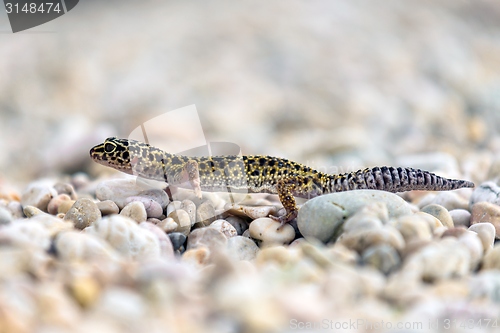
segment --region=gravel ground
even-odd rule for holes
[[[385,332],[497,332],[500,325],[500,244],[500,159],[500,97],[500,6],[492,1],[391,1],[271,1],[262,6],[250,1],[187,3],[140,2],[81,3],[65,16],[25,33],[0,35],[0,332],[286,332],[290,331]],[[332,174],[378,165],[407,166],[425,169],[447,177],[474,181],[477,188],[443,192],[411,192],[396,194],[377,191],[339,192],[303,202],[297,220],[281,229],[267,216],[279,214],[282,207],[274,195],[239,195],[233,204],[227,195],[205,193],[200,200],[188,190],[180,190],[170,202],[160,184],[146,183],[91,162],[88,150],[109,136],[127,137],[143,124],[151,141],[174,153],[216,142],[231,143],[244,154],[266,154],[289,158]],[[186,108],[163,119],[166,112],[196,104],[195,118]],[[6,17],[0,17],[0,30],[7,30]]]

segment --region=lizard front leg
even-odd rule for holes
[[[172,173],[171,175],[166,177],[167,182],[169,183],[169,187],[173,186],[174,191],[176,186],[182,187],[182,184],[189,183],[190,187],[193,189],[196,196],[201,199],[202,195],[201,188],[200,176],[198,162],[195,160],[188,160],[183,166]]]
[[[287,212],[283,215],[278,217],[270,215],[269,217],[276,221],[280,222],[280,228],[287,223],[291,221],[296,218],[298,213],[298,209],[296,205],[296,201],[293,194],[299,184],[299,180],[295,177],[284,179],[278,181],[276,186],[278,195],[281,203]]]

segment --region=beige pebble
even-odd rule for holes
[[[119,255],[113,247],[101,238],[91,234],[74,231],[68,231],[57,236],[55,240],[55,247],[59,259],[63,261],[78,262],[84,262],[86,261],[110,263],[119,261]]]
[[[196,229],[189,234],[187,242],[187,250],[196,248],[205,247],[209,249],[211,253],[223,251],[227,244],[227,238],[219,231],[215,229],[206,227],[202,228]]]
[[[260,243],[260,247],[263,247],[275,245],[283,245],[288,244],[294,240],[295,236],[295,230],[291,225],[287,224],[283,225],[281,229],[278,230],[280,223],[272,219],[267,217],[263,217],[255,220],[251,222],[249,227],[250,237],[256,240]]]
[[[478,266],[483,256],[483,247],[482,242],[480,238],[477,233],[470,231],[466,230],[466,232],[458,237],[459,242],[465,246],[469,250],[470,256],[470,269],[473,270]]]
[[[429,214],[435,217],[440,220],[442,224],[446,227],[451,228],[454,226],[452,217],[451,216],[447,209],[440,205],[436,204],[431,204],[422,208],[421,211]]]
[[[147,217],[152,217],[157,218],[162,216],[163,212],[163,210],[160,204],[154,200],[150,198],[139,196],[131,196],[126,199],[126,203],[134,202],[134,201],[142,203],[146,211]]]
[[[181,202],[180,209],[181,209],[185,210],[188,214],[190,219],[191,225],[195,225],[194,224],[196,221],[196,205],[192,202],[194,201],[188,200],[186,199]]]
[[[363,263],[374,267],[384,274],[387,275],[396,270],[399,266],[401,261],[398,252],[394,248],[387,244],[380,244],[382,245],[377,245],[367,248],[363,253],[361,259]]]
[[[430,204],[437,204],[444,207],[449,211],[455,209],[468,209],[469,201],[456,193],[452,191],[444,191],[438,193],[430,200],[423,200],[428,197],[424,197],[418,204],[418,207],[422,208]]]
[[[69,195],[67,196],[71,198],[69,199],[76,201],[78,198],[74,188],[71,184],[67,183],[57,182],[59,183],[54,184],[54,188],[60,196],[62,194]]]
[[[20,202],[16,201],[12,201],[7,204],[7,208],[10,212],[11,213],[13,218],[20,218],[24,217],[23,208]]]
[[[122,215],[130,218],[138,223],[140,223],[146,221],[147,217],[146,209],[145,208],[143,202],[133,201],[129,203],[121,210],[120,215]]]
[[[196,214],[196,223],[202,225],[202,226],[206,226],[208,225],[215,220],[215,209],[213,205],[210,201],[204,201],[197,207]]]
[[[403,249],[405,245],[405,240],[399,231],[391,225],[386,225],[381,228],[364,230],[358,230],[354,232],[342,234],[337,241],[339,242],[348,248],[361,253],[368,247],[381,244],[388,244],[390,245],[399,251]]]
[[[235,260],[254,260],[259,250],[258,246],[251,239],[244,237],[235,235],[237,236],[229,238],[227,244],[226,251],[229,257]]]
[[[55,197],[51,199],[49,203],[48,202],[47,210],[49,214],[55,215],[58,213],[59,205],[64,201],[68,201],[72,200],[70,196],[67,194],[60,194]],[[65,213],[68,211],[64,212]]]
[[[196,247],[198,248],[194,248],[186,250],[182,255],[181,260],[184,263],[190,263],[194,265],[195,266],[200,266],[198,267],[204,266],[210,263],[210,250],[206,247]]]
[[[174,252],[172,243],[170,239],[162,229],[150,222],[140,222],[139,226],[149,231],[157,237],[159,244],[161,253],[161,257],[165,259],[172,259],[174,256]]]
[[[495,228],[496,232],[496,238],[500,238],[500,206],[489,202],[478,202],[473,204],[471,210],[471,225],[481,222],[488,222],[492,224]]]
[[[486,253],[489,250],[493,248],[495,239],[495,229],[493,225],[491,223],[487,222],[481,222],[470,226],[468,229],[469,230],[477,233],[482,243],[484,252]]]
[[[462,209],[456,209],[449,211],[451,218],[452,216],[453,224],[456,226],[463,226],[467,228],[470,226],[471,214],[468,210]]]
[[[500,268],[500,244],[495,246],[490,250],[485,253],[483,260],[482,270],[486,270],[493,269],[499,270]]]
[[[398,218],[391,223],[401,234],[407,243],[411,241],[420,240],[430,240],[432,237],[431,229],[428,222],[422,215],[415,214],[409,215],[402,216]]]
[[[159,222],[157,225],[159,227],[166,233],[171,233],[176,231],[178,227],[178,225],[175,221],[175,220],[170,217],[167,217]]]
[[[116,203],[110,200],[104,200],[106,201],[101,201],[96,203],[100,211],[103,216],[108,215],[114,214],[118,214],[119,212],[119,208],[116,204]]]
[[[445,230],[440,236],[441,238],[448,237],[453,237],[457,238],[461,236],[467,232],[467,229],[463,227],[453,227],[455,228],[450,228]]]
[[[72,230],[74,229],[73,221],[64,221],[63,219],[47,214],[40,214],[33,217],[30,220],[35,221],[44,226],[44,227],[49,233],[50,237],[54,237],[61,232]]]
[[[187,212],[181,209],[179,209],[171,212],[168,216],[168,218],[170,218],[176,223],[178,227],[175,231],[183,234],[187,236],[189,233],[192,227],[189,215]]]
[[[24,215],[29,218],[40,214],[45,214],[43,211],[33,206],[31,206],[27,205],[29,206],[24,206],[23,211]]]
[[[213,222],[207,227],[212,228],[213,228],[222,232],[228,239],[237,235],[237,232],[235,228],[230,224],[226,221],[222,219],[218,219],[220,220],[216,220]]]
[[[84,308],[88,308],[92,306],[98,299],[100,295],[101,289],[100,285],[94,278],[86,276],[87,277],[79,277],[72,280],[69,284],[69,290],[75,300],[80,306]]]
[[[150,185],[139,181],[139,179],[111,179],[100,182],[97,186],[95,193],[96,197],[101,201],[110,200],[114,201],[121,210],[127,205],[127,198],[134,196],[139,196],[154,200],[159,203],[163,210],[166,207],[169,201],[167,194],[163,190],[154,188],[152,189]]]
[[[16,246],[30,248],[40,248],[44,250],[48,249],[50,245],[50,234],[46,227],[34,219],[27,220],[16,220],[7,225],[0,227],[0,237],[1,243]]]
[[[73,221],[75,228],[79,229],[83,229],[87,227],[96,221],[101,218],[101,213],[96,204],[91,200],[87,198],[81,198],[77,200],[66,214],[64,220],[69,221],[67,220]]]
[[[169,203],[166,208],[166,214],[167,216],[171,214],[172,212],[176,210],[181,209],[182,205],[182,202],[180,201],[173,201]]]
[[[433,216],[427,213],[423,212],[417,212],[413,214],[413,215],[417,216],[422,219],[426,221],[431,229],[432,232],[434,233],[435,230],[439,228],[443,228],[444,227],[440,220]]]
[[[388,220],[388,214],[387,207],[384,202],[373,202],[375,203],[370,203],[348,218],[345,222],[343,228],[343,232],[349,232],[354,231],[357,229],[364,229],[379,228],[383,226]]]
[[[59,214],[65,214],[69,211],[76,201],[72,200],[65,200],[67,201],[63,201],[59,204],[57,212]]]
[[[57,196],[56,190],[52,187],[41,181],[30,184],[21,195],[21,204],[23,207],[28,206],[33,206],[47,213],[47,207],[51,199]]]

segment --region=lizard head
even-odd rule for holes
[[[102,143],[91,148],[90,152],[90,156],[92,160],[98,163],[115,169],[123,172],[131,174],[133,173],[132,166],[130,161],[130,157],[129,146],[131,142],[126,139],[120,139],[113,137],[108,138]]]

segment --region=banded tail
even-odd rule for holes
[[[327,186],[324,186],[325,193],[329,193],[361,189],[369,189],[382,190],[392,192],[401,192],[415,190],[442,191],[453,190],[461,188],[471,188],[475,186],[473,182],[463,180],[449,179],[442,177],[430,172],[412,168],[374,167],[375,168],[360,170],[355,172],[339,175],[331,175],[327,181]]]

